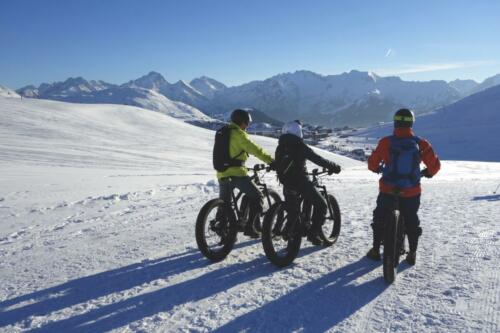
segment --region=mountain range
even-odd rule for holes
[[[220,118],[232,109],[245,107],[262,111],[269,117],[282,121],[299,118],[311,123],[334,127],[347,125],[354,126],[365,126],[389,120],[395,109],[402,107],[410,107],[418,114],[427,113],[451,104],[465,97],[493,86],[500,84],[500,74],[487,79],[480,83],[472,80],[457,80],[449,82],[439,80],[425,81],[405,81],[398,77],[382,77],[370,72],[353,71],[336,75],[323,75],[304,70],[291,73],[280,74],[262,81],[254,81],[238,86],[228,87],[222,83],[204,76],[188,82],[181,80],[171,84],[159,73],[153,71],[143,76],[120,85],[112,84],[97,80],[88,81],[80,77],[50,84],[45,83],[37,87],[29,86],[16,90],[21,95],[27,97],[49,99],[73,102],[127,104],[143,107],[166,113],[165,105],[175,106],[178,110],[174,116],[182,118],[182,110],[189,110],[186,119],[196,119],[206,121],[213,117]]]

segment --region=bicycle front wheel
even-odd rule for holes
[[[262,230],[262,243],[266,256],[272,263],[278,267],[285,267],[291,264],[297,256],[300,249],[301,241],[301,236],[297,227],[298,217],[293,221],[289,219],[289,215],[286,210],[284,202],[278,202],[271,206],[271,207],[265,215]]]
[[[399,253],[397,245],[398,239],[397,235],[398,231],[399,216],[399,212],[393,212],[387,216],[384,231],[384,240],[383,263],[383,273],[385,281],[390,284],[394,282],[396,278],[397,268],[397,262],[399,259]]]
[[[331,207],[332,211],[327,217],[322,227],[320,235],[324,246],[330,246],[334,244],[338,239],[340,233],[341,225],[341,215],[339,206],[337,201],[333,195],[327,195],[328,203]]]

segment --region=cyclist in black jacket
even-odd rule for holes
[[[327,169],[329,174],[336,173],[340,173],[341,168],[338,164],[327,160],[317,154],[308,146],[303,142],[302,126],[301,122],[297,120],[285,124],[282,130],[282,134],[279,139],[279,144],[276,150],[274,164],[280,181],[284,186],[284,194],[285,200],[289,214],[294,217],[299,211],[299,195],[311,202],[313,206],[312,227],[307,239],[315,245],[321,245],[322,242],[318,234],[325,221],[327,210],[327,204],[325,200],[312,183],[307,175],[306,161],[308,160],[318,165]]]

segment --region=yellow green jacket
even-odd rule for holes
[[[244,162],[249,158],[249,154],[254,156],[266,163],[269,164],[273,161],[273,158],[259,146],[250,139],[249,135],[236,124],[232,122],[228,125],[231,129],[230,133],[229,150],[230,157]],[[245,166],[240,167],[230,167],[223,172],[217,172],[217,178],[220,179],[226,177],[240,177],[247,176],[247,170]]]

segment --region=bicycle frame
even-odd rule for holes
[[[398,232],[397,237],[398,237],[397,241],[402,243],[398,244],[401,256],[407,252],[404,249],[404,241],[406,233],[405,227],[405,223],[404,219],[401,215],[400,203],[401,191],[401,190],[396,188],[393,192],[392,195],[394,199],[393,204],[391,211],[392,212],[398,211],[399,214],[400,224],[398,224],[398,228],[403,228],[401,229],[402,231],[400,236],[399,231],[398,229]]]
[[[312,182],[315,187],[321,190],[320,191],[320,192],[324,197],[326,201],[330,218],[333,219],[334,213],[333,214],[333,209],[329,200],[328,199],[328,193],[327,189],[325,185],[320,184],[319,177],[320,175],[325,174],[327,173],[326,169],[321,170],[323,171],[318,171],[318,169],[314,169],[309,175],[313,176]]]
[[[258,164],[251,168],[247,168],[247,170],[253,172],[252,176],[249,177],[253,180],[256,185],[260,188],[266,199],[269,206],[272,204],[268,189],[267,184],[263,183],[259,175],[259,171],[265,170],[268,172],[271,170],[263,164]],[[238,202],[244,194],[244,193],[240,191],[235,195],[234,187],[231,192],[231,197],[232,201],[230,206],[234,212],[236,212],[237,219],[240,221],[243,219],[243,211],[239,208],[237,204]]]

